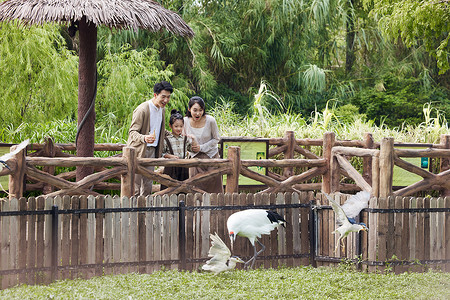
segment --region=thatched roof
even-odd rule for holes
[[[85,15],[88,22],[93,22],[96,26],[103,25],[116,28],[128,28],[136,31],[139,28],[156,32],[165,29],[172,33],[183,36],[193,36],[194,32],[178,14],[165,8],[155,1],[147,0],[7,0],[0,3],[0,21],[4,21],[18,19],[27,24],[41,24],[47,22],[53,22],[66,23],[79,20]]]

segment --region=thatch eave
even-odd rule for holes
[[[5,21],[11,21],[16,19],[27,25],[41,25],[48,22],[63,23],[68,23],[81,20],[85,16],[87,21],[97,26],[104,25],[112,28],[131,29],[135,31],[139,29],[143,29],[155,32],[166,30],[174,34],[182,36],[191,37],[195,34],[193,31],[178,14],[165,8],[158,3],[150,0],[57,0],[7,0],[0,3],[0,22]]]

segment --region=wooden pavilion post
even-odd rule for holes
[[[284,158],[287,159],[292,159],[294,158],[295,146],[295,136],[294,131],[287,131],[286,130],[284,139],[287,146],[287,147],[284,153]],[[294,175],[293,167],[287,167],[285,168],[284,169],[283,175],[286,179]]]
[[[225,193],[237,193],[239,189],[239,178],[241,166],[240,147],[234,146],[230,146],[228,149],[228,159],[230,159],[232,172],[229,174],[227,174]]]
[[[25,155],[26,153],[26,148],[21,151],[15,155],[15,165],[13,169],[13,173],[9,176],[9,198],[10,200],[14,198],[18,199],[23,196],[25,175],[26,161]],[[17,145],[11,147],[11,152],[14,151]]]
[[[386,198],[392,194],[393,166],[394,168],[394,139],[391,137],[387,138],[383,138],[380,145],[380,150],[379,165],[380,169],[379,184],[379,198]]]
[[[327,171],[323,174],[322,181],[322,191],[326,193],[330,193],[339,190],[339,165],[337,160],[333,159],[332,153],[332,149],[334,145],[335,141],[335,134],[332,132],[325,132],[323,140],[323,158],[327,160]],[[338,177],[336,178],[332,177]]]
[[[128,168],[128,172],[121,176],[121,197],[132,197],[134,194],[134,188],[135,174],[137,167],[137,160],[135,148],[131,147],[123,147],[123,158],[127,163]]]
[[[450,135],[443,134],[440,138],[440,142],[444,149],[450,149]],[[440,171],[441,173],[449,169],[450,169],[450,160],[447,158],[442,157],[440,161]],[[450,190],[448,189],[444,189],[442,192],[442,196],[445,197],[450,196]]]
[[[94,23],[88,21],[85,15],[79,22],[79,34],[80,48],[79,52],[78,89],[78,126],[80,127],[76,147],[78,157],[93,157],[95,140],[95,108],[94,99],[96,92],[96,63],[97,29]],[[79,181],[94,172],[94,168],[90,166],[78,166],[76,172],[76,180]],[[86,115],[84,126],[82,123]]]

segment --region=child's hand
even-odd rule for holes
[[[175,155],[169,154],[164,155],[165,158],[172,159],[179,159],[179,157]]]
[[[194,144],[194,142],[191,147],[193,152],[197,153],[198,152],[200,151],[200,145],[197,143]]]

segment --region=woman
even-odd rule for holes
[[[195,137],[195,141],[192,145],[192,156],[199,159],[220,158],[218,151],[218,143],[220,140],[219,130],[215,119],[211,116],[207,115],[205,111],[205,102],[201,97],[195,96],[189,100],[187,115],[184,119],[185,130],[187,135]],[[207,180],[197,184],[197,187],[209,193],[223,193],[222,175],[216,175]],[[197,174],[207,172],[216,168],[214,167],[195,167],[190,169],[190,178]]]

